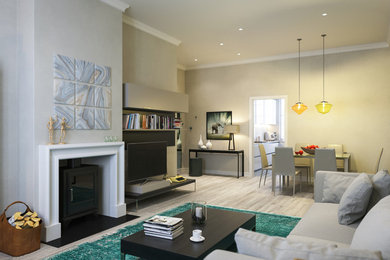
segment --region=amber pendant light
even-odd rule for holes
[[[318,105],[317,103],[316,108],[320,113],[325,114],[329,112],[332,107],[331,103],[330,105],[324,98],[325,94],[324,88],[325,90],[325,52],[324,54],[325,46],[325,40],[326,34],[322,34],[323,42],[323,96],[322,100]]]
[[[299,115],[303,113],[307,108],[307,106],[302,103],[300,99],[300,41],[303,39],[299,38],[297,39],[298,43],[298,102],[294,105],[292,106],[292,110],[293,110]]]

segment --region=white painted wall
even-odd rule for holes
[[[390,112],[388,108],[390,97],[390,48],[326,55],[325,92],[326,99],[334,106],[329,114],[323,115],[317,112],[314,106],[322,100],[322,56],[306,57],[301,59],[301,100],[310,107],[302,115],[298,115],[289,108],[297,101],[298,76],[296,59],[292,59],[252,64],[186,71],[186,88],[190,98],[190,112],[187,118],[188,127],[192,127],[187,139],[188,147],[195,147],[201,134],[205,137],[206,111],[233,111],[233,123],[241,125],[241,134],[236,136],[236,149],[244,149],[246,154],[245,167],[248,171],[249,131],[249,97],[288,95],[287,129],[288,145],[293,146],[297,143],[308,143],[317,144],[321,146],[333,143],[343,144],[345,151],[352,154],[351,170],[360,172],[367,171],[373,171],[380,147],[385,147],[380,168],[390,169]],[[219,171],[228,173],[235,170],[235,157],[210,155],[205,157],[206,171],[215,172]],[[226,149],[229,141],[212,141],[214,148]]]
[[[9,165],[1,165],[0,186],[1,193],[0,202],[0,208],[16,199],[23,200],[33,205],[38,201],[33,195],[39,181],[33,178],[33,171],[38,171],[38,145],[48,143],[48,133],[46,125],[52,111],[53,83],[53,55],[57,53],[90,61],[100,64],[110,66],[112,70],[112,130],[67,130],[66,142],[71,143],[94,142],[102,142],[107,135],[122,137],[121,123],[122,119],[122,12],[97,0],[69,0],[65,1],[59,0],[13,1],[1,0],[1,7],[6,5],[7,9],[1,8],[1,18],[6,22],[0,26],[7,28],[10,32],[7,41],[0,41],[2,51],[4,46],[8,48],[7,55],[0,57],[0,64],[7,64],[7,80],[0,80],[2,85],[7,85],[1,97],[8,100],[9,104],[2,102],[2,117],[6,126],[2,128],[1,138],[4,138],[4,133],[10,133],[5,144],[1,148],[2,159],[9,161]],[[17,81],[17,94],[12,87],[12,83]],[[18,63],[16,65],[11,62],[16,54]],[[4,73],[2,67],[6,65],[1,65],[0,73]],[[11,148],[15,143],[18,148]],[[9,105],[6,110],[4,105]]]
[[[176,92],[180,92],[177,86],[177,46],[124,23],[123,26],[123,81],[144,87],[148,87],[162,89]]]
[[[18,147],[17,143],[18,137],[18,124],[19,120],[18,111],[17,65],[18,67],[17,58],[18,58],[17,51],[17,9],[18,5],[17,1],[0,0],[0,107],[0,162],[0,209],[3,210],[7,202],[18,199],[18,193],[13,190],[18,185],[19,179],[18,165],[15,161],[15,158],[18,158]],[[14,110],[14,114],[9,112]]]

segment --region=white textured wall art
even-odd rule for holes
[[[53,100],[54,104],[53,111],[57,115],[58,121],[55,125],[56,130],[60,127],[59,123],[64,116],[67,123],[73,129],[83,130],[94,129],[106,130],[111,128],[112,89],[111,88],[111,68],[106,66],[99,65],[94,63],[57,54],[53,56],[54,82]]]

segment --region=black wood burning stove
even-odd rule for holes
[[[97,213],[98,209],[98,165],[93,165],[81,164],[81,159],[72,159],[68,161],[67,166],[59,168],[60,173],[59,180],[60,185],[59,189],[60,193],[60,213],[60,221],[65,227],[69,222],[70,220],[90,214]]]

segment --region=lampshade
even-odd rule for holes
[[[307,108],[307,106],[303,104],[300,100],[300,41],[303,39],[299,38],[297,39],[298,43],[298,102],[294,105],[292,106],[292,110],[296,112],[299,115],[304,112]]]
[[[332,104],[330,104],[326,101],[322,101],[322,102],[316,105],[316,108],[320,113],[325,114],[329,112],[332,106]]]
[[[238,125],[226,125],[224,128],[224,133],[231,133],[235,134],[240,132],[240,126]]]
[[[326,34],[322,34],[323,42],[323,96],[322,101],[318,104],[316,106],[317,111],[323,114],[325,114],[329,112],[332,106],[331,104],[324,100],[325,92],[325,51],[324,53],[325,47],[325,38]]]
[[[302,114],[307,108],[308,107],[301,102],[297,102],[296,104],[292,106],[292,110],[296,112],[298,114]]]

